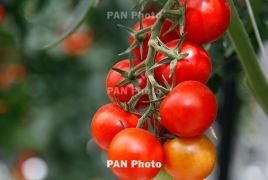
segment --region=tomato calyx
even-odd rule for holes
[[[156,63],[149,69],[153,69],[164,64],[170,63],[170,72],[169,76],[170,78],[173,74],[178,61],[183,58],[188,56],[188,53],[180,54],[179,52],[183,41],[184,41],[186,33],[181,38],[176,47],[174,50],[169,49],[159,38],[158,40],[160,44],[160,46],[154,43],[151,43],[152,46],[159,52],[165,53],[164,54],[168,57],[162,60],[157,63]]]
[[[163,35],[167,34],[174,29],[179,26],[180,28],[180,35],[182,36],[184,32],[184,28],[186,19],[185,15],[186,13],[186,3],[185,1],[184,6],[180,6],[182,5],[178,2],[180,1],[176,1],[176,4],[174,10],[165,9],[161,12],[166,15],[170,15],[174,17],[175,19],[175,20],[172,27]]]
[[[135,38],[135,41],[123,52],[118,55],[120,56],[125,55],[131,53],[133,49],[137,47],[138,45],[141,53],[141,57],[142,59],[143,48],[144,40],[148,34],[145,34],[146,32],[151,30],[151,26],[144,28],[143,27],[141,19],[142,20],[141,18],[140,20],[140,31],[136,32],[132,29],[128,27],[121,25],[117,25],[126,31],[129,35]]]

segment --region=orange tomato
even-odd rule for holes
[[[189,138],[181,137],[166,141],[163,147],[164,149],[164,154],[165,160],[163,165],[166,171],[173,179],[178,180],[202,180],[211,174],[214,168],[216,161],[216,152],[213,144],[209,138],[206,135],[202,134],[201,135]]]

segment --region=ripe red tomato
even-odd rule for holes
[[[166,97],[163,101],[160,107],[160,116],[165,127],[172,133],[178,136],[185,137],[189,137],[196,136],[203,133],[206,129],[210,127],[214,120],[216,116],[217,112],[217,103],[215,97],[209,88],[203,84],[199,82],[195,81],[186,81],[177,85]]]
[[[216,160],[216,152],[213,144],[209,138],[203,134],[193,137],[187,138],[181,137],[166,141],[163,147],[164,148],[165,160],[163,166],[166,171],[173,179],[180,180],[184,180],[188,179],[195,180],[202,180],[211,174],[215,166]]]
[[[124,180],[150,180],[158,174],[161,168],[162,164],[164,160],[164,156],[163,147],[155,136],[149,132],[142,129],[130,128],[122,131],[116,135],[110,144],[108,152],[108,162],[112,171],[119,179]],[[123,161],[127,165],[122,164]]]
[[[180,52],[182,54],[186,53],[190,54],[186,57],[179,60],[178,61],[175,68],[174,72],[175,78],[176,76],[176,81],[175,85],[179,84],[179,83],[184,81],[191,80],[198,81],[205,84],[208,80],[211,72],[212,67],[210,58],[208,54],[205,49],[201,46],[195,43],[185,40],[184,40],[181,47]],[[170,84],[172,84],[172,76],[171,78],[169,77],[170,71],[170,64],[168,63],[169,64],[164,64],[156,68],[155,69],[155,75],[157,79],[157,80],[162,86],[166,86],[165,85],[162,75],[169,83]],[[176,47],[179,41],[179,39],[168,42],[166,45],[168,47],[173,51]],[[167,57],[166,55],[160,52],[156,54],[155,63],[156,63]]]
[[[1,3],[0,6],[0,24],[3,22],[5,14],[5,9],[3,5]]]
[[[82,28],[72,34],[66,39],[61,43],[61,47],[62,51],[68,55],[73,56],[77,56],[81,55],[90,48],[93,42],[93,32],[90,28],[86,27],[82,27]]]
[[[163,34],[173,25],[173,22],[167,19],[164,23],[159,37],[160,38],[162,42],[166,43],[174,39],[176,39],[180,38],[179,30],[175,29],[173,30],[169,33],[164,36]],[[146,59],[148,52],[149,47],[148,44],[151,35],[151,31],[149,31],[146,33],[147,35],[143,42],[143,49],[142,56],[141,58],[140,47],[138,46],[132,50],[133,54],[139,59],[142,60],[142,61]],[[147,17],[142,20],[143,28],[145,28],[153,25],[157,19],[157,17],[155,16],[150,16],[148,17]],[[139,22],[134,25],[133,30],[136,31],[136,32],[140,30],[140,24]],[[130,44],[132,44],[135,40],[135,38],[131,36],[130,37]]]
[[[230,9],[228,3],[224,0],[186,0],[186,21],[185,25],[184,32],[187,32],[186,38],[193,42],[200,43],[208,43],[216,40],[224,34],[228,27],[230,20]],[[183,6],[185,0],[179,0]]]
[[[103,151],[107,152],[108,150],[109,145],[111,141],[117,133],[118,133],[124,129],[120,121],[121,120],[126,127],[127,128],[135,128],[137,125],[140,117],[134,114],[129,113],[125,111],[117,104],[107,104],[99,109],[95,114],[92,120],[91,126],[92,134],[93,137],[96,143]],[[145,120],[144,129],[148,130],[148,124]]]
[[[117,87],[118,86],[114,86],[119,83],[125,79],[124,76],[117,72],[111,69],[108,74],[107,76],[106,83],[106,90],[108,95],[112,102],[116,102],[115,93],[118,98],[120,102],[128,102],[131,98],[133,96],[138,93],[138,91],[135,86],[131,83],[129,83],[125,85]],[[141,96],[141,97],[138,101],[135,107],[138,110],[142,110],[148,107],[150,103],[145,103],[142,101],[149,101],[148,93]],[[117,68],[125,71],[129,71],[130,67],[129,64],[129,60],[124,60],[119,62],[115,65],[112,67]],[[146,73],[141,73],[137,78],[138,84],[140,88],[140,89],[144,89],[146,87],[147,81],[145,74]],[[141,62],[138,60],[133,60],[133,65],[135,66],[139,64]]]

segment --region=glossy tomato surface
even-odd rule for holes
[[[125,111],[117,104],[107,104],[99,109],[95,114],[92,120],[91,127],[92,135],[96,143],[100,148],[106,152],[108,151],[108,148],[111,141],[115,135],[124,129],[120,121],[121,120],[126,127],[127,128],[135,128],[137,125],[140,117],[134,114],[129,113]],[[148,125],[146,121],[143,128],[148,129]]]
[[[216,40],[224,34],[227,29],[230,22],[230,9],[228,3],[224,0],[186,0],[186,22],[184,30],[187,33],[186,38],[194,42],[203,44],[204,43],[208,43]],[[179,0],[183,6],[185,0]]]
[[[166,171],[173,179],[178,180],[202,180],[211,174],[215,166],[216,160],[216,152],[214,146],[209,138],[203,134],[189,138],[181,137],[169,140],[164,144],[163,149],[164,147],[165,160],[163,166]]]
[[[180,54],[183,54],[188,53],[188,56],[178,60],[172,77],[170,77],[170,63],[161,65],[156,68],[155,69],[155,76],[157,77],[157,81],[163,86],[165,86],[163,75],[166,80],[167,80],[170,85],[172,84],[173,76],[175,76],[175,85],[179,84],[179,83],[184,81],[191,80],[198,81],[205,84],[208,80],[211,72],[212,67],[210,58],[208,54],[204,48],[198,44],[191,42],[187,40],[184,40],[180,49]],[[166,46],[172,50],[174,50],[179,42],[180,40],[178,39],[174,40],[167,43]],[[156,54],[155,63],[157,63],[162,60],[167,58],[167,56],[160,52]]]
[[[133,96],[138,93],[138,91],[135,86],[131,83],[129,83],[125,85],[117,87],[115,85],[121,82],[125,79],[125,77],[119,73],[111,69],[108,74],[106,80],[106,90],[109,97],[112,102],[116,102],[115,93],[118,98],[120,102],[128,102],[131,98]],[[138,101],[135,107],[138,110],[142,110],[148,107],[150,103],[145,103],[142,101],[149,101],[148,93],[141,96],[141,97]],[[128,72],[130,69],[129,60],[123,60],[114,65],[113,68],[117,68]],[[140,89],[144,89],[146,87],[147,81],[145,74],[146,73],[141,73],[137,78],[138,84],[140,88]],[[137,60],[133,60],[133,64],[134,66],[138,65],[141,61]]]
[[[209,88],[203,84],[199,82],[195,81],[186,81],[177,85],[166,97],[163,101],[160,107],[160,116],[165,127],[172,133],[178,136],[185,137],[189,137],[196,136],[203,133],[206,129],[210,127],[216,117],[217,111],[217,103],[215,97]]]
[[[163,34],[173,25],[173,22],[167,19],[164,23],[162,29],[160,33],[160,38],[162,42],[166,43],[172,40],[180,38],[180,35],[178,30],[176,29],[173,30],[164,36]],[[139,59],[141,60],[145,60],[147,56],[148,52],[148,47],[149,49],[148,43],[151,36],[151,31],[146,32],[147,35],[145,39],[144,39],[142,51],[142,56],[141,58],[140,47],[138,46],[132,51],[135,56]],[[150,16],[148,17],[147,17],[142,20],[143,28],[145,28],[153,25],[157,19],[157,17],[155,16]],[[140,24],[139,22],[134,25],[133,30],[137,32],[140,30]],[[131,36],[130,37],[130,46],[135,40],[135,38]]]
[[[109,147],[108,154],[108,161],[114,162],[110,167],[113,173],[121,180],[150,180],[158,174],[161,168],[164,161],[164,156],[163,147],[155,136],[149,132],[142,129],[130,128],[122,131],[115,136],[111,143]],[[121,161],[128,162],[126,166],[121,165],[117,166],[115,162],[123,162]],[[138,165],[134,165],[136,161],[141,163]],[[141,164],[144,163],[144,166]]]

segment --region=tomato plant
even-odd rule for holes
[[[230,22],[230,9],[228,3],[224,0],[198,0],[200,1],[192,0],[187,0],[186,3],[186,23],[184,28],[184,32],[187,33],[186,38],[194,42],[203,44],[204,43],[208,43],[216,40],[224,34],[227,29]],[[185,0],[179,0],[182,6],[184,4]]]
[[[111,165],[110,167],[113,172],[119,179],[126,180],[133,180],[131,179],[140,180],[150,180],[157,175],[161,168],[162,164],[164,161],[164,156],[163,147],[155,136],[149,132],[142,129],[133,128],[129,128],[124,130],[117,134],[111,142],[109,147],[108,154],[108,162],[109,160]],[[126,162],[126,165],[123,165],[121,162]],[[120,162],[121,164],[117,164],[116,162]]]
[[[124,76],[118,72],[112,69],[111,69],[108,74],[106,80],[106,90],[109,97],[112,102],[116,102],[116,95],[120,102],[128,102],[131,98],[131,97],[135,95],[139,92],[138,91],[137,87],[130,81],[129,83],[125,84],[122,86],[115,86],[126,79],[125,78]],[[149,103],[143,102],[144,101],[149,101],[148,94],[144,93],[141,97],[137,103],[135,107],[137,108],[135,109],[141,110],[149,106]],[[130,78],[130,80],[134,80],[136,78],[138,86],[141,89],[145,88],[147,81],[145,74],[146,73],[141,73],[139,76]],[[115,65],[112,67],[125,71],[129,71],[130,67],[129,60],[124,60],[119,62]],[[133,60],[133,65],[136,66],[141,62],[139,60]]]
[[[211,66],[211,61],[209,56],[205,49],[201,46],[197,44],[187,40],[184,40],[182,43],[179,54],[183,54],[188,53],[188,56],[178,60],[174,70],[173,76],[175,76],[175,85],[179,84],[181,82],[189,80],[193,80],[198,81],[205,84],[208,80],[211,72],[212,64]],[[165,86],[164,79],[162,78],[165,78],[169,84],[173,84],[172,83],[173,78],[170,75],[170,64],[164,64],[155,68],[155,74],[159,83],[164,86]],[[179,39],[168,42],[166,45],[169,49],[174,50],[179,42]],[[168,56],[163,53],[160,52],[156,54],[155,63],[159,62],[167,57]]]
[[[176,39],[180,37],[179,31],[175,29],[167,34],[165,35],[163,34],[167,32],[172,25],[173,24],[171,20],[166,19],[161,30],[159,37],[164,43],[168,42],[174,39]],[[137,58],[141,60],[145,60],[147,56],[148,52],[148,47],[149,49],[148,43],[151,36],[151,31],[148,31],[144,40],[143,39],[142,53],[142,57],[140,51],[140,47],[138,46],[132,50],[133,53]],[[156,16],[150,16],[143,19],[142,20],[143,29],[151,26],[156,22],[157,18]],[[134,31],[139,31],[140,29],[140,24],[139,22],[135,24],[133,28]],[[132,36],[130,36],[130,44],[134,44],[133,43],[135,40],[136,39]]]
[[[214,168],[216,161],[216,151],[213,144],[207,136],[203,134],[189,138],[181,137],[175,138],[166,142],[163,147],[164,148],[165,160],[163,166],[166,171],[173,179],[180,180],[190,179],[193,180],[202,180],[211,174]]]
[[[166,97],[163,101],[160,107],[160,116],[165,127],[172,133],[178,136],[186,137],[190,137],[198,135],[204,132],[212,124],[215,119],[217,112],[217,103],[215,98],[213,94],[208,87],[201,83],[196,81],[186,81],[177,85]]]
[[[106,152],[108,151],[109,145],[114,136],[118,133],[124,129],[123,125],[127,128],[133,128],[137,126],[138,121],[140,117],[136,115],[127,112],[122,109],[121,108],[118,104],[107,104],[99,109],[95,114],[92,120],[91,127],[92,135],[96,143],[100,148]],[[148,129],[147,121],[146,123],[145,121],[144,128],[144,129]]]

